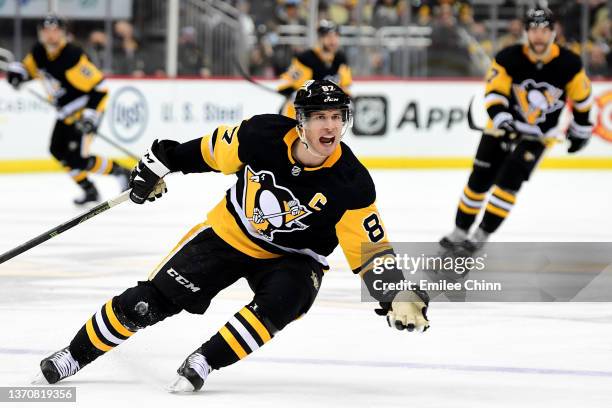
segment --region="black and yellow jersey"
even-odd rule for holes
[[[49,54],[42,43],[37,43],[22,61],[31,79],[38,78],[42,80],[45,89],[51,101],[58,108],[58,119],[68,124],[73,123],[79,116],[82,109],[87,108],[102,112],[105,107],[108,93],[105,87],[103,74],[89,59],[81,48],[71,43],[65,43],[53,54]]]
[[[579,56],[565,48],[552,44],[546,56],[540,60],[536,60],[526,44],[516,44],[501,50],[496,56],[487,74],[486,85],[485,103],[490,120],[487,127],[496,127],[507,118],[514,119],[519,131],[533,135],[548,135],[558,124],[561,113],[568,100],[571,104],[574,118],[571,125],[578,131],[590,135],[591,127],[589,120],[589,113],[592,103],[591,83],[586,74]]]
[[[340,244],[351,268],[356,273],[364,273],[372,269],[368,261],[372,256],[389,253],[391,249],[385,229],[375,204],[376,194],[373,181],[367,170],[343,142],[321,166],[314,168],[304,167],[293,158],[291,148],[298,138],[295,120],[281,115],[268,114],[255,116],[236,126],[220,126],[211,134],[180,145],[169,155],[169,169],[185,173],[213,171],[236,175],[237,181],[226,193],[224,198],[209,212],[206,223],[228,244],[245,254],[258,259],[269,259],[298,254],[311,257],[328,269],[327,257]],[[362,254],[362,243],[376,243],[367,250],[368,254]]]
[[[282,82],[277,91],[289,99],[307,80],[329,80],[339,85],[347,94],[352,83],[352,74],[345,55],[342,51],[338,51],[332,60],[325,60],[319,48],[313,48],[295,56],[292,60],[291,64],[287,71],[281,75]],[[290,117],[295,118],[295,112],[291,103],[287,102],[281,109],[281,113]]]

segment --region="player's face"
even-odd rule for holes
[[[43,44],[48,47],[54,48],[59,46],[64,37],[64,31],[60,28],[56,26],[52,25],[53,26],[49,26],[43,27],[40,31],[40,39]]]
[[[338,33],[334,32],[330,32],[320,38],[322,48],[325,52],[334,53],[338,50],[340,43],[340,38]]]
[[[313,149],[319,156],[328,156],[332,154],[340,142],[344,122],[341,110],[326,110],[324,111],[318,111],[311,113],[306,121],[305,128],[305,135],[310,149]]]
[[[537,54],[544,54],[547,50],[549,45],[552,41],[554,33],[549,27],[541,27],[530,27],[527,31],[527,36],[529,43],[530,48]]]

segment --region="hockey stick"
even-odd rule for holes
[[[468,109],[467,116],[468,125],[470,129],[482,132],[485,134],[495,137],[502,137],[506,135],[505,130],[490,128],[483,128],[476,125],[474,121],[472,112],[472,108],[474,97],[471,97]],[[520,139],[531,140],[535,140],[539,141],[547,146],[558,143],[563,141],[563,139],[556,136],[540,136],[525,134],[520,135]],[[512,140],[516,139],[519,135],[513,132],[509,135],[509,139]]]
[[[468,125],[470,129],[482,132],[488,135],[496,137],[500,137],[504,136],[506,132],[502,130],[498,129],[487,129],[477,126],[473,118],[472,109],[474,98],[473,96],[471,97],[467,113],[467,117]]]
[[[277,95],[282,96],[282,95],[272,88],[266,86],[254,80],[246,71],[242,66],[238,60],[237,55],[233,55],[232,61],[241,76],[247,81],[258,87],[263,90]]]
[[[27,251],[32,248],[37,246],[58,235],[98,215],[115,206],[116,206],[129,199],[130,190],[127,190],[118,196],[98,205],[90,210],[60,225],[55,227],[17,247],[0,255],[0,264],[1,264]]]
[[[111,139],[96,131],[96,135],[109,144],[122,152],[131,158],[139,161],[140,156],[138,156],[128,150],[122,146],[118,144]],[[7,71],[10,62],[14,61],[14,57],[12,53],[8,50],[0,48],[0,70]],[[30,94],[37,99],[51,106],[55,107],[48,99],[34,91],[30,89],[27,89]]]
[[[122,146],[115,142],[111,139],[96,131],[95,133],[99,138],[103,140],[107,143],[119,150],[131,158],[135,160],[139,160],[141,158]],[[54,106],[49,100],[35,91],[31,89],[26,89],[31,95],[39,100],[48,104]]]

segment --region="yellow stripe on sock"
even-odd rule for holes
[[[467,186],[464,188],[464,192],[467,197],[471,199],[476,201],[480,201],[484,199],[486,195],[486,193],[477,193],[473,191]]]
[[[495,206],[494,207],[491,203],[487,204],[486,210],[500,217],[505,218],[508,216],[509,212]]]
[[[270,340],[271,337],[268,331],[263,324],[259,320],[251,311],[251,310],[244,306],[239,312],[255,330],[258,334],[261,339],[264,343]]]
[[[247,356],[247,354],[240,344],[238,342],[231,332],[224,326],[219,330],[219,333],[233,350],[237,356],[241,359]]]
[[[72,175],[73,180],[78,183],[79,182],[85,180],[87,177],[87,172],[81,172],[73,176]]]
[[[461,200],[459,203],[459,209],[463,212],[467,214],[474,215],[478,214],[480,211],[480,209],[478,208],[473,208],[466,206]]]
[[[135,333],[128,329],[123,325],[120,322],[116,316],[112,308],[112,299],[105,304],[105,311],[108,318],[113,328],[119,333],[124,336],[129,337]]]
[[[93,167],[89,170],[92,173],[97,173],[102,165],[103,161],[98,157],[96,155],[95,159],[95,163]]]
[[[499,198],[507,202],[514,204],[516,200],[516,196],[503,190],[496,186],[493,191],[493,194]]]
[[[112,349],[113,347],[107,345],[102,342],[97,336],[93,327],[92,319],[91,318],[87,321],[86,326],[86,331],[90,340],[95,347],[104,352],[106,352]]]
[[[107,163],[108,163],[106,168],[103,174],[106,175],[110,174],[112,171],[114,166],[114,162],[113,161],[109,159]]]

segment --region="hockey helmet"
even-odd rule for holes
[[[294,102],[297,113],[301,112],[305,113],[315,111],[333,109],[350,110],[351,98],[336,84],[329,80],[309,80],[297,91]]]
[[[39,29],[51,27],[56,27],[63,30],[66,30],[67,26],[66,22],[63,18],[56,14],[52,13],[47,14],[39,24]]]
[[[530,8],[526,13],[524,20],[524,24],[525,30],[529,30],[530,28],[541,27],[547,27],[554,31],[554,22],[555,24],[554,16],[551,10],[547,8],[537,7],[533,8]]]
[[[318,27],[317,32],[318,36],[321,37],[326,35],[332,32],[339,34],[339,26],[333,22],[329,20],[321,20]]]

